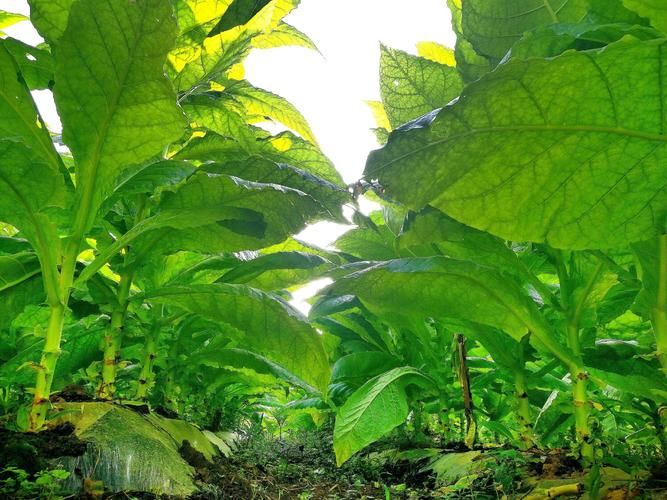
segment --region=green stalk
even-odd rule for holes
[[[535,446],[535,440],[532,427],[532,419],[527,391],[525,373],[522,368],[514,373],[514,379],[517,402],[517,418],[519,425],[519,433],[520,449],[525,450],[529,449]]]
[[[51,306],[45,342],[37,372],[33,401],[29,418],[29,431],[39,431],[43,426],[45,421],[48,408],[49,398],[57,361],[60,355],[60,346],[65,313],[65,308],[61,303]]]
[[[662,368],[663,373],[667,376],[667,234],[664,234],[659,237],[658,248],[658,285],[652,320],[653,328],[656,341],[657,356]]]
[[[525,450],[532,448],[537,444],[533,432],[533,420],[531,415],[530,406],[527,389],[524,351],[529,341],[529,336],[525,336],[522,341],[519,347],[519,365],[518,369],[514,371],[514,381],[517,403],[517,418],[519,426],[519,435],[520,449]]]
[[[120,353],[128,304],[128,299],[133,279],[133,270],[128,270],[129,258],[129,248],[125,249],[124,263],[125,269],[120,275],[117,296],[117,302],[111,316],[111,321],[104,338],[104,350],[101,385],[98,389],[98,398],[109,400],[115,398],[117,369],[120,359]],[[148,211],[146,195],[139,195],[137,199],[137,208],[133,223],[133,227],[146,217]]]
[[[657,435],[661,445],[661,451],[663,458],[667,459],[667,408],[663,407],[657,407],[654,412],[652,416],[656,430]]]
[[[60,348],[66,310],[74,275],[79,246],[70,239],[64,255],[61,268],[59,273],[56,266],[51,266],[48,261],[42,264],[44,284],[50,311],[44,345],[39,364],[36,368],[36,377],[34,393],[29,415],[28,430],[34,432],[41,430],[45,423],[56,365],[61,352]],[[40,247],[40,253],[47,256],[49,251]],[[43,272],[46,266],[48,272]]]
[[[597,267],[586,284],[581,295],[576,303],[570,285],[570,276],[559,252],[556,257],[556,263],[561,289],[561,294],[566,311],[567,319],[567,344],[577,360],[576,364],[570,367],[570,374],[572,386],[573,407],[575,422],[576,439],[580,447],[580,453],[585,465],[593,464],[595,457],[595,451],[591,442],[590,417],[590,405],[587,393],[588,374],[583,365],[579,332],[581,316],[587,299],[593,289],[604,266],[602,262],[598,263]]]
[[[458,376],[462,391],[464,407],[465,427],[464,441],[467,447],[472,449],[477,439],[477,428],[472,397],[467,359],[466,345],[466,337],[460,334],[456,334],[456,347],[458,362]]]
[[[136,394],[136,400],[145,400],[155,381],[155,375],[153,370],[157,354],[157,343],[160,327],[159,322],[146,334],[141,367]]]
[[[126,272],[121,274],[118,288],[117,303],[112,313],[109,327],[106,331],[104,339],[104,353],[102,371],[102,380],[98,390],[98,398],[110,400],[115,396],[117,367],[119,360],[126,313],[128,305],[128,299],[133,277],[131,272]]]

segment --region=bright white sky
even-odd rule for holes
[[[247,77],[250,82],[285,97],[301,111],[309,122],[325,154],[331,158],[346,182],[353,183],[361,177],[368,152],[378,147],[371,129],[376,126],[365,101],[379,99],[379,43],[414,53],[418,41],[434,41],[453,48],[455,40],[445,0],[302,0],[301,5],[285,20],[310,36],[318,47],[321,53],[295,47],[253,51],[245,63]],[[308,242],[327,247],[349,227],[330,223],[320,223],[309,227],[299,236]],[[40,91],[33,94],[47,124],[52,131],[60,132],[60,124],[49,91]],[[9,35],[34,45],[43,41],[27,21],[3,30]],[[0,10],[28,14],[29,10],[26,0],[0,0]],[[303,294],[304,298],[312,293],[308,287]]]

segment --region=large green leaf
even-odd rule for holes
[[[143,220],[110,245],[102,250],[94,262],[83,271],[78,279],[80,283],[88,279],[104,265],[111,257],[130,244],[134,244],[133,261],[138,262],[148,256],[154,258],[160,254],[185,250],[215,253],[259,249],[282,241],[288,236],[299,231],[310,217],[318,211],[318,205],[313,199],[300,191],[278,185],[254,183],[233,177],[200,172],[194,175],[175,192],[165,193],[155,215]]]
[[[399,259],[377,264],[366,269],[346,276],[338,280],[328,289],[328,293],[334,295],[355,294],[373,312],[379,315],[399,315],[420,320],[428,318],[443,319],[459,319],[499,328],[518,340],[530,331],[541,344],[565,363],[571,363],[574,359],[570,351],[559,344],[535,304],[514,280],[492,268],[477,265],[471,262],[441,257]]]
[[[85,230],[92,222],[102,201],[113,190],[115,178],[125,169],[160,154],[168,144],[181,137],[184,126],[183,115],[176,103],[176,96],[163,71],[166,56],[174,41],[176,28],[170,3],[159,0],[101,0],[97,2],[76,2],[72,7],[67,28],[59,42],[56,53],[56,78],[55,99],[63,124],[63,138],[75,157],[77,184],[77,210],[86,221],[78,223],[77,231]]]
[[[182,150],[177,154],[175,158],[205,161],[213,161],[223,163],[227,161],[239,161],[252,156],[258,156],[279,163],[285,163],[313,174],[337,185],[344,186],[344,182],[331,161],[314,145],[289,132],[285,131],[273,137],[258,136],[250,149],[247,144],[218,134],[210,133],[200,139],[194,139]]]
[[[386,434],[405,421],[409,412],[408,398],[406,392],[406,385],[417,384],[428,387],[429,379],[417,369],[410,367],[402,367],[393,369],[370,380],[356,391],[352,395],[340,409],[336,419],[334,434],[334,449],[336,456],[337,464],[341,465],[357,452]]]
[[[667,211],[667,171],[660,166],[665,155],[667,138],[663,131],[665,119],[660,112],[664,97],[660,67],[664,64],[664,41],[620,41],[599,51],[569,52],[552,59],[512,60],[468,87],[458,102],[392,134],[387,146],[371,155],[365,174],[368,179],[378,178],[388,194],[417,209],[430,203],[461,222],[510,240],[546,242],[560,248],[590,248],[620,246],[662,232]]]
[[[402,51],[389,48],[383,46],[381,50],[380,71],[381,96],[389,121],[394,128],[445,105],[460,94],[463,84],[460,76],[456,68],[435,62],[424,58],[411,55]]]
[[[186,235],[166,234],[161,243],[169,246],[170,242],[176,245],[178,250],[197,250],[214,252],[227,251],[253,250],[283,241],[288,236],[298,232],[304,227],[306,222],[319,213],[321,209],[318,203],[311,197],[299,190],[274,184],[255,183],[224,175],[206,174],[201,173],[193,177],[176,192],[164,197],[160,209],[163,214],[177,216],[188,211],[194,214],[199,212],[203,218],[208,212],[208,225],[204,225],[207,219],[199,220],[195,218],[189,225],[191,229]],[[216,211],[225,216],[216,216]],[[215,223],[211,225],[211,216]]]
[[[63,211],[68,205],[68,198],[63,175],[33,151],[26,148],[23,144],[0,140],[0,221],[14,225],[28,239],[36,250],[42,264],[44,273],[51,279],[50,283],[56,283],[55,278],[58,250],[60,246],[57,228],[59,217],[59,211]]]
[[[60,160],[54,148],[48,132],[38,113],[29,91],[20,75],[19,68],[7,48],[7,41],[0,43],[0,139],[20,140],[28,147],[33,150],[33,156],[38,154],[50,164],[53,170],[60,170]]]
[[[277,163],[257,157],[252,157],[244,161],[231,161],[224,164],[209,164],[201,167],[208,172],[225,174],[245,179],[249,181],[270,184],[277,184],[298,190],[309,195],[321,205],[320,216],[324,218],[335,220],[343,223],[347,222],[342,213],[342,206],[351,201],[350,193],[345,189],[305,171],[290,165]]]
[[[447,0],[447,4],[452,16],[452,27],[456,37],[455,54],[456,64],[465,82],[470,82],[476,80],[481,76],[487,73],[492,69],[491,62],[485,57],[477,53],[472,44],[466,38],[463,32],[462,19],[463,15],[462,10],[461,0]]]
[[[279,298],[243,285],[219,284],[166,288],[147,294],[146,298],[151,302],[165,304],[197,314],[210,320],[227,324],[245,334],[241,341],[242,345],[259,353],[276,362],[295,375],[325,393],[330,377],[330,369],[325,351],[320,337],[301,315]]]
[[[466,39],[470,41],[479,53],[498,60],[502,58],[515,42],[526,32],[545,25],[563,23],[576,23],[582,21],[588,13],[588,0],[463,0],[462,5],[462,28]]]
[[[444,257],[400,259],[379,263],[365,270],[348,275],[338,280],[329,289],[337,295],[350,294],[358,296],[371,310],[380,313],[396,313],[414,316],[441,318],[449,317],[474,321],[502,329],[520,339],[527,331],[526,318],[536,315],[537,311],[534,305],[517,284],[494,269],[480,266],[468,261],[462,261]]]

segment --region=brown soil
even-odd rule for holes
[[[0,468],[11,466],[22,469],[32,474],[49,467],[46,460],[64,456],[80,456],[86,451],[86,444],[73,435],[74,427],[70,424],[66,424],[37,433],[20,433],[0,428]]]

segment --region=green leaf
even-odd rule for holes
[[[335,247],[348,256],[364,260],[389,260],[399,256],[395,247],[395,235],[388,229],[386,225],[380,225],[373,227],[368,227],[358,228],[348,232],[336,240]]]
[[[641,16],[649,19],[651,25],[667,34],[667,5],[660,0],[622,0],[625,7],[637,13]]]
[[[285,131],[275,136],[269,137],[258,137],[249,149],[247,144],[241,143],[236,140],[216,134],[210,133],[200,139],[194,139],[174,157],[178,159],[184,159],[221,162],[232,161],[239,161],[252,156],[258,156],[279,163],[285,163],[308,172],[339,186],[345,185],[340,175],[330,160],[314,145],[289,132]]]
[[[0,43],[0,139],[20,140],[32,150],[33,157],[38,153],[49,163],[54,170],[59,171],[61,163],[47,130],[39,115],[28,89],[20,75],[20,71],[13,57],[7,49],[6,40]]]
[[[260,32],[255,28],[240,26],[228,31],[206,38],[201,46],[192,50],[188,49],[183,53],[177,51],[170,56],[170,61],[174,72],[173,79],[176,89],[180,92],[187,92],[200,87],[208,87],[210,83],[220,79],[224,79],[226,73],[236,64],[242,61],[250,51],[250,41]]]
[[[276,290],[290,287],[307,281],[331,266],[330,262],[319,256],[301,252],[278,252],[258,256],[249,260],[243,261],[218,279],[218,282],[248,284],[264,290]]]
[[[331,380],[331,384],[344,384],[355,390],[360,387],[370,379],[375,377],[400,366],[400,362],[395,356],[379,351],[367,351],[349,354],[338,359],[333,367]]]
[[[601,48],[625,37],[633,37],[639,40],[649,40],[665,37],[660,32],[652,28],[644,26],[621,24],[592,25],[588,24],[576,25],[554,25],[536,30],[528,33],[512,47],[511,56],[515,58],[527,59],[533,57],[553,57],[561,54],[567,50],[586,50]]]
[[[212,253],[253,250],[283,241],[286,237],[299,231],[311,215],[318,212],[317,204],[305,194],[293,189],[277,185],[253,183],[237,178],[200,172],[194,175],[175,192],[165,193],[156,214],[140,222],[112,244],[102,250],[95,260],[79,276],[77,283],[82,283],[90,277],[123,248],[134,242],[133,260],[138,262],[147,257],[154,258],[161,253],[171,253],[184,250]]]
[[[21,253],[14,255],[0,256],[0,293],[17,285],[40,273],[39,261],[34,253]]]
[[[216,26],[210,31],[210,37],[233,28],[247,23],[265,7],[272,0],[232,0],[229,6]]]
[[[181,250],[196,250],[216,252],[225,251],[253,250],[283,241],[287,236],[299,232],[308,220],[320,212],[317,202],[302,191],[274,184],[255,183],[229,176],[201,173],[192,177],[175,193],[164,196],[160,208],[164,217],[176,216],[185,221],[179,214],[189,213],[203,217],[211,213],[208,219],[195,219],[189,223],[189,227],[197,229],[177,238],[179,246],[184,243],[189,246],[177,248]],[[168,244],[169,235],[165,236],[164,244]],[[211,218],[215,219],[215,224],[211,224]]]
[[[459,74],[455,67],[442,64],[420,57],[413,56],[405,52],[381,46],[380,79],[382,100],[392,127],[396,127],[443,106],[459,95],[463,87],[463,83]]]
[[[135,169],[128,169],[124,171],[122,176],[117,180],[117,184],[112,198],[124,197],[139,194],[153,195],[160,188],[164,188],[178,184],[194,173],[196,169],[189,163],[184,161],[170,160],[163,160]]]
[[[600,51],[569,52],[552,59],[512,60],[468,87],[456,103],[392,134],[387,146],[371,155],[364,176],[379,180],[389,195],[416,209],[431,204],[463,223],[513,241],[546,242],[555,247],[576,249],[621,246],[662,232],[667,211],[667,170],[660,168],[667,138],[663,133],[664,119],[660,114],[663,92],[660,69],[664,61],[664,41],[620,41]]]
[[[253,352],[242,349],[230,348],[225,349],[205,349],[201,352],[197,352],[187,357],[187,362],[190,367],[199,364],[221,368],[227,368],[243,370],[248,369],[260,374],[273,376],[280,380],[283,380],[297,387],[301,387],[308,392],[317,394],[317,390],[282,367],[266,358]]]
[[[318,50],[314,42],[305,34],[293,26],[282,21],[276,28],[269,33],[260,35],[254,38],[252,42],[253,47],[260,49],[266,49],[287,46],[298,46],[314,50]]]
[[[304,117],[293,105],[283,98],[268,91],[253,86],[245,81],[238,81],[230,84],[225,90],[243,105],[247,114],[255,121],[264,121],[269,118],[281,123],[295,132],[311,143],[318,144],[309,125]]]
[[[411,367],[401,367],[386,372],[370,380],[356,391],[352,395],[340,409],[336,419],[334,434],[334,448],[337,464],[341,465],[357,452],[377,440],[405,421],[409,412],[408,398],[406,392],[406,386],[412,384],[428,387],[430,381],[426,376],[416,369]]]
[[[170,3],[159,0],[102,0],[98,2],[76,2],[72,8],[67,28],[57,47],[55,100],[63,123],[63,138],[75,157],[77,185],[77,211],[85,221],[78,221],[77,231],[87,230],[104,198],[112,192],[116,178],[127,168],[159,155],[168,144],[180,138],[184,128],[183,115],[176,103],[176,96],[163,71],[166,56],[174,41],[176,28]]]
[[[659,294],[661,272],[660,265],[660,243],[658,237],[650,240],[637,243],[631,247],[638,264],[639,276],[641,280],[641,288],[634,304],[633,310],[647,319],[653,318],[654,313],[657,306],[656,301]]]
[[[257,137],[256,132],[247,124],[242,106],[223,94],[206,93],[192,96],[184,102],[183,106],[189,119],[194,126],[206,128],[227,139],[236,142],[246,151],[253,151]]]
[[[16,283],[15,285],[0,292],[0,301],[3,305],[0,309],[0,332],[8,329],[17,316],[23,312],[28,305],[37,305],[43,303],[45,298],[43,281],[41,275],[37,274]],[[14,344],[12,348],[17,347]],[[6,350],[3,347],[2,351]]]
[[[625,8],[623,4],[623,0],[589,0],[590,5],[589,12],[589,19],[594,23],[613,23],[642,24],[648,24],[641,17],[634,12]]]
[[[18,40],[11,38],[6,38],[0,42],[4,47],[13,57],[28,88],[32,90],[45,89],[53,85],[54,81],[54,64],[52,55],[48,50],[41,48],[34,47]]]
[[[242,345],[264,355],[322,392],[326,392],[330,374],[329,364],[320,337],[301,315],[279,298],[243,285],[219,284],[167,288],[147,294],[146,299],[151,302],[164,304],[183,309],[213,321],[224,323],[244,333]]]
[[[398,259],[376,264],[367,269],[346,276],[336,281],[328,290],[336,295],[351,294],[358,296],[365,305],[378,314],[397,313],[411,316],[466,319],[502,329],[519,339],[528,331],[525,319],[538,314],[535,306],[517,284],[494,269],[480,266],[468,261],[461,261],[443,257]]]
[[[526,276],[526,271],[511,248],[502,240],[490,234],[464,225],[454,220],[437,210],[428,207],[417,214],[411,213],[407,218],[399,238],[399,246],[409,250],[413,255],[422,256],[428,256],[433,255],[436,249],[442,255],[462,260],[467,260],[520,276]]]
[[[55,280],[57,257],[60,245],[57,229],[58,218],[57,211],[66,209],[69,205],[63,175],[22,144],[0,140],[0,215],[0,220],[11,224],[20,230],[37,251],[44,271],[50,279]]]
[[[11,26],[15,24],[28,19],[27,17],[21,14],[14,13],[5,11],[0,9],[0,30]]]
[[[343,223],[347,222],[343,215],[342,210],[343,205],[351,201],[350,192],[324,179],[319,178],[308,172],[286,164],[281,164],[255,157],[252,157],[244,161],[231,161],[224,164],[208,164],[202,167],[205,171],[233,176],[245,179],[249,181],[267,184],[275,184],[292,188],[307,194],[321,205],[320,216]]]
[[[195,46],[201,44],[228,9],[234,0],[176,0],[175,5],[176,16],[179,29],[179,34],[176,45],[178,47]]]
[[[577,23],[582,21],[588,13],[588,0],[464,0],[462,4],[462,29],[466,39],[471,42],[477,52],[488,57],[500,60],[517,40],[526,32],[542,26],[561,23]]]
[[[41,36],[51,43],[56,42],[64,33],[68,23],[68,19],[70,11],[75,0],[28,0],[30,7],[30,13],[31,21]]]
[[[339,279],[326,290],[328,295],[354,294],[372,311],[379,316],[396,315],[421,320],[429,318],[440,319],[459,319],[499,328],[519,341],[529,330],[538,342],[565,363],[571,363],[574,359],[570,351],[560,344],[534,303],[516,282],[507,275],[491,268],[480,266],[468,261],[463,261],[441,257],[399,259],[377,264]]]
[[[648,354],[647,349],[643,351],[637,347],[636,342],[627,342],[608,340],[604,340],[597,343],[595,347],[584,351],[584,362],[591,375],[602,380],[615,388],[642,398],[647,396],[657,401],[663,401],[667,394],[667,384],[661,374],[661,368],[656,359],[650,361],[641,356]]]

